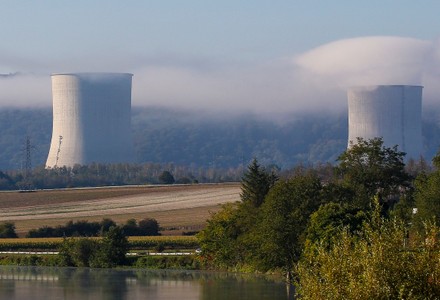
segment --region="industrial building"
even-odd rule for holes
[[[71,167],[77,164],[83,165],[93,163],[112,163],[129,162],[133,160],[133,150],[131,134],[131,98],[132,74],[124,73],[65,73],[52,75],[53,121],[53,128],[50,148],[46,164],[47,168],[60,167],[64,166]]]
[[[402,85],[380,85],[376,86],[370,86],[356,87],[349,89],[347,95],[348,97],[349,147],[351,142],[355,143],[358,137],[365,139],[369,139],[382,136],[385,146],[390,147],[397,145],[399,150],[407,153],[406,158],[419,158],[422,153],[421,117],[422,103],[422,86]]]

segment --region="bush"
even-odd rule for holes
[[[192,236],[154,236],[150,237],[130,237],[129,242],[130,249],[155,249],[160,243],[167,249],[195,249],[200,247],[196,237]]]
[[[45,226],[37,229],[33,229],[29,231],[26,237],[32,238],[41,237],[61,237],[84,236],[88,236],[88,237],[101,235],[101,236],[107,232],[111,226],[116,226],[116,223],[110,219],[105,218],[100,222],[91,222],[84,220],[77,221],[75,222],[71,221],[67,222],[64,226],[51,227]]]
[[[130,219],[126,221],[122,228],[126,236],[138,236],[139,230],[136,219]]]
[[[160,183],[165,184],[171,184],[175,183],[175,179],[173,175],[168,171],[164,171],[159,175],[158,179]]]
[[[160,235],[159,232],[159,224],[157,221],[157,220],[150,218],[146,218],[140,221],[138,226],[139,228],[139,235],[144,236],[156,236]]]
[[[9,222],[5,222],[5,223],[0,224],[0,238],[17,238],[17,235],[15,231],[15,227],[14,223]]]
[[[125,235],[130,236],[156,236],[160,235],[159,230],[159,223],[154,219],[150,218],[146,218],[138,222],[134,219],[130,219],[124,224],[122,228],[124,232]]]
[[[165,249],[165,247],[163,243],[158,243],[155,247],[154,249],[155,251],[160,253],[164,251]]]
[[[364,225],[359,235],[351,233],[347,230],[343,230],[333,238],[331,247],[319,242],[312,247],[307,249],[297,268],[298,279],[297,291],[301,299],[439,299],[440,293],[440,228],[432,224],[427,226],[425,236],[421,237],[415,236],[409,241],[407,237],[407,230],[404,225],[396,221],[380,219],[378,222]]]
[[[43,227],[36,229],[32,229],[27,233],[26,237],[29,238],[51,237],[57,237],[56,233],[55,235],[55,230],[53,227],[43,226]]]
[[[101,241],[88,238],[73,238],[65,239],[62,244],[59,255],[61,264],[65,266],[89,267],[107,268],[125,264],[125,256],[128,249],[128,242],[120,227],[115,226],[110,228],[108,232]]]
[[[9,255],[0,257],[0,265],[6,265],[27,266],[61,266],[59,257],[55,255]]]
[[[60,259],[63,266],[87,267],[91,267],[91,262],[96,255],[100,247],[99,241],[86,238],[72,238],[70,239],[65,239],[63,243],[59,252]]]
[[[109,231],[111,227],[117,226],[116,225],[116,224],[112,219],[108,218],[104,218],[100,223],[100,235],[102,236],[106,235],[104,234]]]
[[[91,264],[92,267],[114,267],[118,265],[123,265],[126,261],[126,254],[128,250],[128,241],[123,231],[120,227],[115,226],[110,228],[107,234],[105,235],[100,244],[99,251],[95,255]]]

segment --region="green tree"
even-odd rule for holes
[[[123,265],[126,261],[126,254],[128,250],[128,241],[123,229],[117,226],[113,226],[109,230],[103,238],[100,244],[99,251],[96,253],[91,262],[91,267],[98,267],[105,268],[114,267],[119,265]]]
[[[258,207],[263,203],[264,199],[271,188],[275,183],[278,179],[278,177],[273,171],[269,172],[260,166],[256,158],[254,158],[252,162],[248,167],[247,171],[243,175],[241,183],[241,193],[240,195],[243,202],[250,202],[253,206]]]
[[[16,238],[18,237],[15,231],[15,224],[10,222],[5,222],[0,224],[0,238]]]
[[[171,184],[175,183],[175,180],[173,175],[168,171],[163,171],[159,176],[159,182],[163,184]]]
[[[312,244],[320,242],[320,245],[326,245],[329,247],[334,236],[343,228],[347,228],[351,233],[358,232],[361,228],[363,222],[367,220],[367,215],[360,209],[337,203],[331,202],[320,206],[318,210],[311,215],[309,225],[307,229],[307,239],[306,244]]]
[[[272,188],[267,196],[265,201],[261,207],[261,222],[258,229],[260,241],[260,247],[255,261],[260,269],[265,270],[280,268],[286,273],[289,278],[294,264],[299,258],[305,239],[305,230],[308,224],[309,216],[321,205],[321,193],[322,187],[319,179],[316,175],[310,174],[305,175],[298,175],[286,181],[280,181]]]
[[[436,222],[440,222],[440,152],[433,158],[433,163],[436,169],[435,171],[428,175],[424,174],[419,175],[416,180],[415,185],[415,206],[417,209],[417,213],[415,216],[415,220],[418,226],[421,227],[424,221],[433,220]]]
[[[352,203],[356,196],[356,191],[350,186],[343,183],[334,181],[330,181],[323,186],[323,198],[327,202],[331,202],[338,203],[346,205]]]
[[[110,228],[101,241],[89,238],[65,238],[60,248],[59,255],[61,265],[67,266],[84,267],[108,268],[125,264],[126,253],[128,250],[128,241],[121,228],[116,226]]]
[[[58,257],[60,264],[60,266],[75,266],[72,255],[72,250],[74,243],[73,238],[68,238],[64,237],[62,242],[58,250],[59,250]]]
[[[390,212],[390,216],[399,220],[409,225],[414,221],[414,212],[415,204],[414,193],[414,189],[412,189],[412,191],[406,194],[402,195],[398,203],[394,205],[393,209]]]
[[[439,242],[440,228],[432,224],[427,226],[424,236],[413,236],[408,242],[406,225],[400,222],[373,217],[371,223],[365,223],[360,232],[355,234],[345,229],[340,230],[333,238],[330,247],[318,241],[313,245],[313,251],[306,250],[297,267],[297,293],[301,299],[348,299],[439,299],[440,293],[440,246]]]
[[[123,224],[122,228],[124,232],[127,236],[135,236],[139,235],[139,228],[136,219],[135,219],[131,218],[133,219],[128,219],[124,225]]]
[[[222,210],[212,216],[204,230],[198,234],[199,241],[205,257],[214,265],[223,268],[235,269],[246,268],[253,268],[255,265],[254,260],[259,248],[259,234],[257,227],[260,221],[260,209],[266,195],[277,179],[274,173],[269,173],[259,166],[255,158],[243,177],[242,185],[241,202],[223,206]]]
[[[410,177],[405,170],[404,158],[405,153],[397,150],[397,146],[390,148],[384,146],[382,138],[376,138],[368,140],[358,138],[357,143],[351,143],[350,147],[338,157],[339,165],[336,170],[343,177],[344,183],[351,187],[356,194],[355,200],[356,204],[363,208],[371,208],[371,199],[378,194],[380,203],[387,208],[391,207],[394,202],[398,201],[401,193],[409,188],[410,184]]]
[[[100,245],[99,241],[88,238],[65,238],[60,248],[59,255],[60,260],[62,265],[66,266],[85,267],[91,267],[91,262],[94,258],[99,250]]]
[[[103,218],[101,222],[99,224],[101,228],[100,231],[100,235],[102,236],[107,232],[108,232],[110,228],[116,226],[116,224],[112,219],[108,218]]]
[[[242,263],[244,259],[238,243],[238,238],[243,232],[239,225],[239,223],[236,204],[230,203],[223,205],[220,211],[212,215],[210,219],[207,222],[207,226],[202,231],[197,234],[198,239],[202,250],[203,256],[207,263],[222,268],[228,268],[236,265]]]
[[[150,218],[145,218],[141,220],[138,225],[139,229],[139,234],[143,236],[156,236],[160,235],[159,230],[159,224],[156,219]]]

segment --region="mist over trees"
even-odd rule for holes
[[[151,162],[156,163],[173,163],[177,165],[190,165],[207,168],[207,167],[222,168],[236,167],[241,164],[245,166],[256,156],[263,165],[275,164],[281,168],[290,167],[298,163],[323,162],[334,162],[338,154],[346,147],[347,127],[346,115],[314,116],[303,116],[290,119],[273,121],[250,115],[222,116],[203,116],[196,112],[149,107],[151,108],[132,108],[132,132],[137,163]],[[45,165],[50,144],[52,125],[52,109],[0,109],[0,148],[0,170],[15,170],[24,168],[26,156],[25,144],[28,135],[33,146],[31,150],[32,167]]]
[[[314,113],[291,116],[280,119],[259,117],[255,115],[238,114],[229,116],[205,115],[199,112],[176,110],[154,107],[141,108],[135,106],[132,110],[132,129],[136,163],[171,163],[179,165],[208,168],[226,168],[248,165],[255,156],[262,165],[275,165],[283,169],[300,164],[306,165],[321,162],[335,163],[338,156],[347,146],[348,123],[346,113]],[[33,167],[44,166],[49,149],[52,127],[52,111],[48,108],[9,109],[4,107],[0,112],[0,171],[25,169],[26,150],[25,146],[27,136],[31,142],[31,162]],[[440,140],[440,127],[438,115],[435,111],[424,112],[423,134],[426,160],[430,161],[437,151]]]

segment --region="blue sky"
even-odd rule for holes
[[[311,92],[316,86],[310,85],[308,91],[301,82],[293,92],[290,85],[310,79],[319,86],[328,80],[317,75],[298,73],[298,61],[302,69],[312,69],[316,74],[316,66],[310,66],[310,60],[326,59],[328,53],[320,54],[319,59],[309,55],[317,48],[343,40],[377,36],[411,38],[384,48],[399,53],[408,49],[416,49],[406,54],[404,65],[412,55],[420,55],[419,42],[428,42],[436,64],[440,31],[440,1],[389,0],[357,1],[258,1],[206,1],[165,1],[83,1],[15,1],[3,0],[0,12],[0,73],[22,72],[24,77],[0,83],[0,104],[9,105],[19,103],[23,105],[39,104],[50,105],[50,72],[104,71],[131,72],[135,74],[133,85],[133,104],[212,107],[225,110],[231,104],[242,103],[233,107],[240,110],[254,104],[257,111],[284,111],[286,104],[291,111],[298,107],[313,108],[321,102],[304,100],[335,92],[335,97],[341,98],[339,89],[348,82],[342,80],[315,93]],[[367,39],[360,42],[356,49],[376,49],[382,57],[382,40]],[[336,44],[330,52],[339,52],[350,61],[350,55],[357,55],[352,51],[345,54],[347,44]],[[29,86],[29,94],[19,91],[23,83]],[[435,98],[436,91],[428,89],[428,95]],[[374,59],[378,52],[372,52],[368,59]],[[426,82],[434,81],[435,77],[432,73]],[[411,83],[400,78],[400,83]],[[342,58],[327,57],[335,61]],[[308,107],[309,101],[316,104]]]

